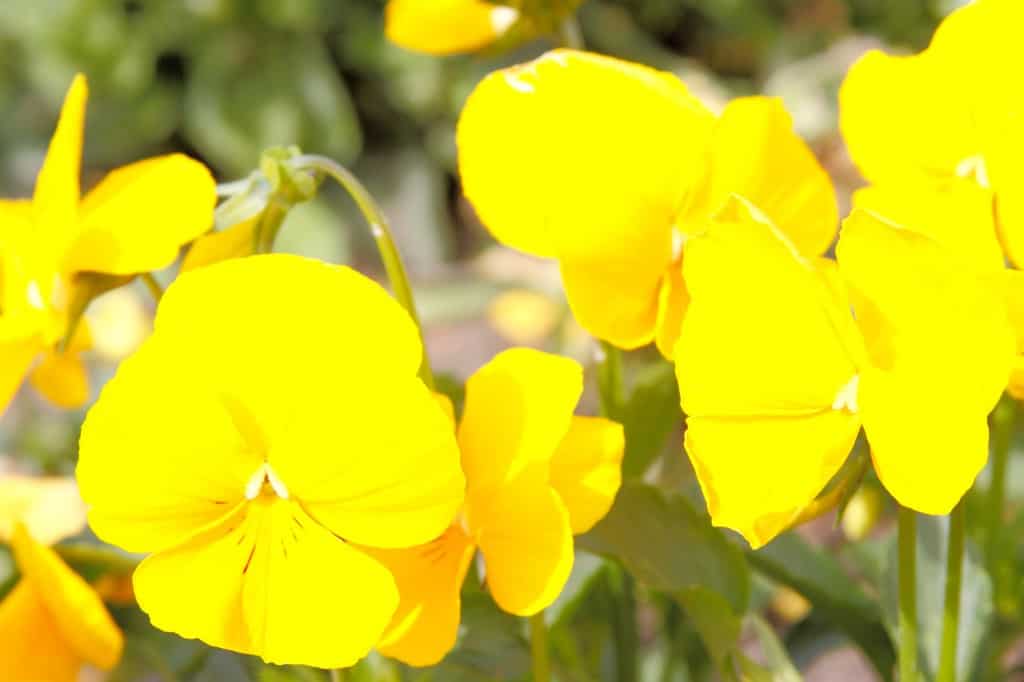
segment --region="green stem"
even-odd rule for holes
[[[582,51],[585,47],[581,29],[578,21],[575,16],[569,16],[560,23],[558,30],[558,35],[559,41],[563,47]]]
[[[1004,510],[1006,482],[1009,454],[1020,409],[1017,401],[1006,395],[1003,400],[997,407],[993,416],[991,482],[986,502],[986,535],[990,557],[994,555],[994,545],[998,537],[997,529],[1001,526]]]
[[[616,666],[617,670],[616,681],[621,682],[635,682],[638,678],[638,634],[636,624],[636,607],[635,584],[633,577],[627,571],[614,566],[612,578],[616,588],[615,592],[613,626],[616,650]]]
[[[97,566],[101,566],[113,571],[127,574],[133,572],[140,560],[132,556],[104,546],[85,543],[73,543],[71,544],[57,544],[54,549],[66,562]]]
[[[945,595],[940,661],[936,682],[956,682],[956,672],[962,574],[965,534],[965,514],[964,503],[962,499],[950,514],[948,538]]]
[[[388,221],[372,196],[360,181],[347,169],[329,158],[317,155],[302,155],[291,160],[296,167],[303,167],[320,172],[334,179],[352,198],[368,223],[382,260],[395,297],[413,319],[423,341],[423,330],[406,270],[390,229]],[[425,384],[433,391],[435,383],[424,343],[420,375]]]
[[[152,274],[147,272],[140,275],[140,278],[148,289],[155,303],[159,304],[163,294],[164,290]]]
[[[276,239],[284,220],[293,205],[277,196],[271,196],[267,205],[264,209],[254,233],[253,252],[257,254],[272,254]]]
[[[898,603],[899,647],[898,656],[899,682],[917,682],[917,619],[916,596],[916,519],[915,512],[901,506],[898,511],[899,605]]]
[[[530,618],[531,646],[533,682],[550,682],[550,667],[548,633],[543,610]]]
[[[602,416],[612,419],[616,419],[620,413],[623,405],[623,381],[622,352],[614,346],[602,340],[600,344],[601,352],[598,377],[601,409]]]

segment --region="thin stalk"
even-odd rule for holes
[[[898,606],[899,644],[898,656],[899,682],[918,682],[917,657],[917,618],[916,595],[916,519],[915,512],[901,506],[898,511],[899,602]]]
[[[159,304],[163,294],[164,290],[152,274],[147,272],[140,275],[140,278],[146,286],[150,293],[155,303]]]
[[[533,672],[533,682],[550,682],[550,666],[548,633],[543,610],[530,618],[532,668]]]
[[[86,543],[56,544],[53,549],[67,562],[100,566],[116,572],[129,573],[133,572],[141,559],[104,546]]]
[[[1009,455],[1020,410],[1017,400],[1007,396],[997,407],[993,416],[992,441],[992,454],[991,483],[986,501],[986,535],[990,558],[994,553],[994,545],[998,537],[997,530],[1001,524],[1004,510],[1006,481]]]
[[[303,155],[290,160],[297,167],[306,168],[320,172],[334,179],[352,198],[368,223],[379,252],[395,297],[412,318],[423,342],[422,325],[416,307],[412,289],[404,264],[392,235],[388,222],[379,206],[365,187],[350,171],[331,159],[317,155]],[[424,343],[420,375],[425,384],[432,390],[436,386]]]
[[[614,419],[619,415],[623,405],[623,380],[622,353],[618,348],[602,340],[600,347],[598,378],[602,417]]]
[[[965,504],[962,499],[950,514],[948,538],[945,595],[940,660],[936,682],[956,682],[956,672],[962,575],[965,535]]]
[[[257,254],[269,254],[273,252],[274,244],[281,227],[292,205],[278,196],[272,196],[264,209],[254,233],[253,252]]]
[[[572,49],[581,50],[585,49],[582,33],[579,23],[575,16],[569,16],[560,23],[558,30],[558,37],[559,41],[563,47]]]
[[[613,607],[615,611],[612,624],[616,650],[616,681],[621,682],[636,682],[638,678],[638,656],[639,640],[636,623],[636,607],[635,582],[631,574],[618,567],[614,567],[612,578],[614,587],[613,594]]]

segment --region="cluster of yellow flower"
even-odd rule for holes
[[[1023,94],[989,81],[1002,75],[1024,7],[1013,0],[979,0],[948,18],[925,53],[901,59],[870,52],[851,71],[841,91],[842,131],[871,186],[859,192],[841,230],[834,188],[777,99],[737,98],[716,116],[672,74],[568,48],[487,76],[469,97],[458,126],[459,167],[466,195],[498,242],[559,263],[570,307],[590,334],[624,350],[651,344],[675,364],[687,423],[686,446],[715,524],[734,528],[757,548],[791,525],[837,473],[863,426],[880,480],[901,505],[928,514],[947,514],[967,491],[988,457],[987,416],[1006,387],[1024,392],[1024,278],[1005,262],[1024,263]],[[137,602],[159,628],[273,662],[348,667],[374,649],[415,666],[437,663],[456,643],[460,589],[477,549],[485,560],[486,583],[497,604],[512,615],[536,615],[558,597],[573,564],[573,539],[605,516],[619,488],[623,427],[604,418],[574,416],[584,379],[577,362],[527,349],[505,351],[469,378],[462,419],[418,377],[424,348],[414,321],[381,287],[351,269],[285,255],[258,255],[195,268],[176,279],[160,302],[153,334],[105,387],[82,427],[77,477],[91,527],[100,538],[130,552],[149,554],[133,575]],[[79,313],[96,293],[173,263],[180,248],[211,230],[215,184],[203,165],[176,154],[117,169],[79,201],[79,168],[87,86],[79,76],[68,95],[32,200],[0,202],[0,405],[6,406],[25,375],[57,405],[82,405],[89,394],[78,353],[89,341]],[[78,529],[41,529],[22,504],[0,506],[1,537],[11,543],[24,578],[0,605],[0,679],[70,679],[82,661],[109,668],[120,656],[121,637],[95,592],[46,546]],[[493,41],[517,19],[516,10],[474,0],[392,0],[388,33],[396,41],[434,53],[476,49]],[[27,656],[56,637],[67,643],[60,656]]]

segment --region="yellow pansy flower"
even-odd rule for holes
[[[423,350],[412,319],[379,285],[349,269],[293,256],[273,255],[230,260],[185,274],[169,287],[158,307],[153,335],[123,364],[87,416],[82,432],[77,477],[96,535],[131,552],[150,553],[134,574],[135,596],[156,627],[279,664],[303,664],[327,668],[350,666],[375,645],[398,605],[398,592],[389,570],[358,547],[403,548],[430,541],[446,529],[463,501],[464,481],[449,420],[417,375]]]
[[[447,55],[472,52],[486,47],[502,36],[520,17],[516,9],[481,0],[389,0],[385,12],[385,31],[389,40],[406,49],[436,55]]]
[[[465,508],[457,521],[435,540],[412,549],[373,551],[393,572],[401,597],[400,607],[378,646],[382,653],[418,667],[438,663],[455,644],[460,614],[460,590],[474,554],[479,549],[486,567],[486,582],[497,604],[506,611],[521,616],[536,614],[555,600],[568,578],[574,559],[573,536],[587,531],[608,512],[620,485],[624,439],[621,425],[604,419],[573,415],[582,391],[582,368],[573,360],[526,349],[513,349],[500,354],[468,379],[464,414],[457,432],[467,486]]]
[[[687,420],[686,449],[698,475],[714,524],[738,530],[757,548],[786,528],[838,472],[863,425],[879,479],[900,504],[923,513],[946,514],[958,502],[985,464],[988,451],[987,417],[1008,381],[1015,342],[1002,298],[1001,270],[982,267],[919,230],[894,223],[866,209],[856,209],[844,223],[837,248],[838,262],[806,258],[765,216],[740,199],[733,200],[705,234],[690,240],[684,274],[692,299],[676,351],[677,373]]]
[[[88,345],[88,330],[81,322],[68,348],[61,352],[60,345],[76,320],[71,319],[87,288],[90,275],[129,276],[162,268],[174,262],[180,247],[211,227],[216,185],[204,165],[178,154],[149,159],[114,170],[81,199],[79,181],[87,86],[84,76],[77,76],[70,87],[31,200],[0,200],[0,412],[6,407],[25,375],[30,373],[31,383],[51,401],[65,407],[78,407],[88,399],[88,381],[78,352]]]
[[[758,97],[735,99],[718,118],[708,111],[676,76],[619,60],[571,50],[555,50],[530,63],[495,72],[483,80],[470,97],[461,116],[457,133],[460,171],[465,193],[482,221],[500,243],[537,256],[558,259],[570,306],[582,326],[595,336],[628,350],[653,341],[670,358],[688,299],[681,274],[686,238],[697,232],[731,194],[741,194],[773,219],[805,255],[819,255],[831,244],[839,220],[832,183],[806,146],[793,131],[790,117],[777,99]]]
[[[989,215],[995,210],[1000,237],[1007,254],[1018,266],[1024,265],[1024,171],[1019,161],[1024,152],[1024,94],[1006,84],[1014,82],[1024,65],[1024,57],[1017,46],[1019,29],[1024,22],[1024,4],[1016,0],[977,0],[951,13],[938,28],[928,48],[917,55],[897,57],[873,50],[864,55],[850,70],[840,90],[840,126],[853,159],[867,179],[874,184],[902,184],[908,182],[947,182],[960,177],[989,198]],[[984,230],[984,223],[961,229]]]

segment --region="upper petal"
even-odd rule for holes
[[[742,195],[764,213],[779,230],[783,232],[805,256],[820,256],[834,241],[839,221],[837,201],[831,180],[808,146],[793,130],[792,119],[779,99],[767,97],[744,97],[731,101],[715,125],[705,210],[710,213],[717,211],[732,194]]]
[[[385,10],[385,31],[389,40],[407,49],[437,55],[446,55],[474,51],[485,47],[502,35],[518,17],[517,12],[512,8],[499,6],[480,0],[389,0]]]
[[[9,542],[17,523],[23,524],[31,536],[44,545],[50,545],[77,534],[85,528],[86,511],[74,480],[70,478],[29,477],[25,476],[8,475],[0,477],[0,540]]]
[[[568,511],[572,532],[577,535],[586,532],[598,522],[610,509],[621,484],[621,465],[625,445],[623,429],[620,424],[601,418],[574,416],[568,432],[560,444],[551,461],[550,482]]]
[[[210,229],[213,223],[213,211],[216,200],[215,182],[206,167],[180,153],[141,161],[113,171],[83,199],[78,233],[63,264],[67,273],[88,271],[119,275],[127,275],[161,269],[175,260],[181,247]]]
[[[33,213],[37,226],[47,232],[53,248],[60,248],[66,244],[65,239],[73,232],[76,225],[80,187],[80,172],[86,104],[88,89],[85,77],[79,73],[74,78],[65,98],[57,126],[50,143],[44,163],[37,177],[33,200]]]

